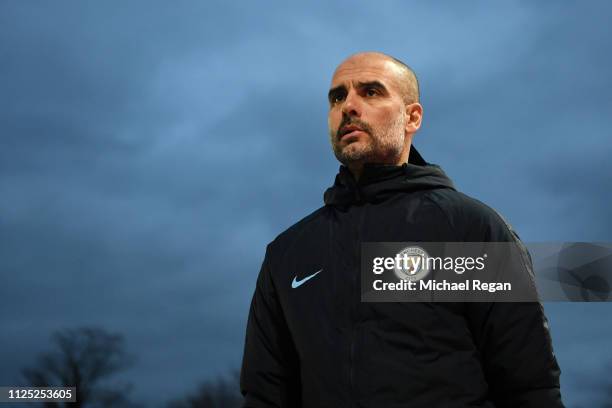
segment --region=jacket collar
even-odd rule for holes
[[[426,162],[416,148],[412,145],[407,163],[401,165],[365,164],[359,180],[355,179],[348,167],[341,165],[333,186],[326,190],[324,197],[325,204],[343,206],[354,204],[361,204],[365,202],[376,202],[381,201],[396,193],[430,189],[435,188],[454,188],[452,181],[448,178],[440,166]]]

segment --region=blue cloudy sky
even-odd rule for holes
[[[310,2],[192,2],[12,1],[0,1],[0,321],[2,325],[0,385],[16,384],[20,369],[33,361],[36,353],[48,347],[50,333],[59,328],[96,325],[124,334],[129,350],[138,355],[138,363],[126,374],[135,385],[133,396],[152,405],[192,390],[198,382],[226,373],[240,364],[248,305],[267,241],[322,204],[322,192],[331,184],[338,166],[327,144],[326,94],[333,69],[345,57],[359,50],[380,50],[401,58],[416,70],[421,83],[424,124],[414,141],[426,160],[442,165],[461,190],[495,207],[515,226],[524,241],[612,241],[612,148],[611,137],[612,39],[609,27],[612,5],[603,1],[565,3],[549,1],[460,2],[366,1]],[[561,369],[563,392],[568,406],[596,403],[610,370],[611,304],[545,304]]]

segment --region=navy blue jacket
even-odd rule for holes
[[[547,321],[541,303],[366,303],[360,301],[360,243],[384,241],[461,242],[520,241],[510,226],[491,208],[457,191],[440,167],[426,163],[413,146],[408,163],[401,166],[366,165],[358,182],[343,165],[333,186],[324,193],[325,205],[284,232],[268,245],[250,308],[241,374],[241,390],[245,398],[245,407],[329,408],[358,407],[386,408],[519,407],[562,407],[559,385],[560,370],[553,352]],[[298,286],[302,279],[313,276]]]

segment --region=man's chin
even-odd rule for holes
[[[336,157],[339,162],[348,167],[353,167],[357,166],[360,167],[367,163],[378,164],[397,164],[401,158],[401,152],[393,152],[389,154],[377,154],[370,150],[361,148],[357,150],[356,146],[349,145],[345,147],[337,152],[334,152]]]
[[[336,154],[336,158],[343,164],[347,166],[352,165],[358,164],[366,162],[371,158],[369,152],[359,149],[354,148],[352,145],[350,145],[342,149]]]

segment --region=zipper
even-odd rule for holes
[[[354,349],[354,325],[351,329],[350,344],[349,367],[349,391],[350,391],[349,395],[350,407],[354,407],[355,406],[353,389],[354,391],[354,376],[353,371]]]
[[[352,287],[353,291],[351,301],[351,318],[350,341],[349,366],[349,379],[350,401],[350,407],[354,407],[356,405],[354,396],[355,382],[354,376],[355,358],[355,348],[357,328],[356,324],[361,298],[361,294],[358,287],[361,281],[361,240],[363,235],[362,233],[366,210],[366,205],[362,205],[364,206],[358,207],[360,212],[357,225],[357,250],[355,259],[357,260],[357,264],[356,273],[354,273]],[[360,198],[359,188],[355,194]]]

